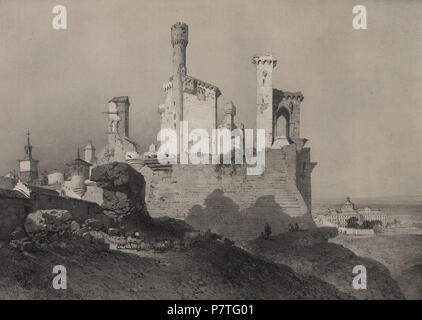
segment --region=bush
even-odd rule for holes
[[[348,228],[359,229],[360,227],[358,221],[359,221],[357,217],[352,217],[348,219],[347,219],[346,223],[346,227]]]

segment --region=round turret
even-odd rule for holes
[[[88,178],[89,180],[90,163],[85,161],[80,158],[79,147],[78,149],[77,156],[75,160],[67,164],[69,167],[69,173],[71,176],[71,189],[77,194],[81,196],[86,192],[86,186],[85,182]]]
[[[174,47],[177,43],[182,43],[185,47],[188,43],[188,25],[184,23],[180,22],[178,22],[171,27],[171,42]]]
[[[85,177],[81,175],[72,175],[71,180],[71,187],[72,191],[81,196],[85,193],[86,190]]]

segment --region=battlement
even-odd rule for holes
[[[256,65],[262,64],[262,65],[266,64],[270,65],[272,64],[274,68],[275,68],[277,64],[277,61],[278,60],[274,59],[272,55],[261,55],[259,56],[257,55],[253,57],[252,62],[254,64],[258,64]]]
[[[188,25],[182,22],[178,22],[171,27],[171,42],[173,46],[180,43],[186,46],[188,43]]]
[[[184,78],[184,92],[194,93],[195,92],[197,88],[203,89],[207,89],[212,91],[215,92],[215,93],[218,98],[221,94],[221,93],[220,89],[216,86],[191,76],[186,75]],[[163,84],[162,88],[164,92],[166,92],[173,88],[173,77],[170,77],[169,81]]]
[[[127,96],[119,96],[121,97],[116,97],[112,98],[109,102],[112,102],[118,104],[124,103],[122,104],[130,105],[129,101],[129,97]]]
[[[285,101],[302,102],[304,98],[303,94],[300,92],[290,92],[284,91],[277,89],[273,89],[273,101],[276,102]]]

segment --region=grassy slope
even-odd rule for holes
[[[340,236],[329,241],[343,245],[348,248],[360,256],[374,259],[380,262],[388,268],[392,274],[393,278],[397,279],[399,285],[402,291],[408,299],[422,299],[422,267],[421,269],[422,261],[422,235],[384,235],[380,234],[375,237],[365,238],[361,238]]]
[[[358,256],[351,251],[338,244],[329,243],[321,235],[319,230],[309,231],[286,233],[272,237],[268,240],[262,239],[258,239],[249,243],[247,248],[253,253],[262,255],[274,262],[281,264],[287,265],[297,272],[303,274],[310,274],[336,286],[340,290],[360,299],[402,299],[403,296],[396,282],[391,278],[389,270],[380,263],[372,259]],[[353,290],[352,283],[353,276],[352,271],[355,265],[362,265],[366,266],[368,277],[368,283],[367,290]]]
[[[146,253],[129,254],[112,250],[108,251],[74,240],[69,240],[67,248],[58,248],[25,254],[8,247],[0,248],[0,299],[206,299],[334,299],[351,297],[341,293],[334,287],[312,276],[300,276],[288,267],[264,261],[236,247],[230,247],[221,243],[205,241],[199,242],[188,252]],[[66,266],[68,275],[68,290],[54,290],[51,285],[53,277],[52,267],[59,264]]]

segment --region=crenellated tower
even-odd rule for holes
[[[187,74],[186,65],[186,49],[188,42],[188,25],[182,22],[178,22],[171,27],[171,43],[173,47],[173,64],[172,81],[173,89],[172,91],[174,107],[174,128],[176,131],[177,135],[181,134],[180,129],[180,121],[183,121],[183,99],[184,81]]]
[[[265,148],[271,148],[273,141],[273,95],[272,76],[273,70],[276,66],[277,62],[271,55],[263,55],[261,56],[254,56],[252,61],[256,66],[257,78],[257,99],[256,103],[257,107],[256,128],[259,129],[265,129]]]
[[[221,93],[218,87],[208,82],[199,79],[187,74],[186,61],[186,48],[189,42],[188,35],[188,25],[179,21],[171,27],[172,63],[172,73],[168,81],[163,84],[163,91],[166,93],[165,102],[159,105],[158,110],[161,117],[161,129],[167,129],[174,130],[176,134],[178,142],[182,140],[186,142],[188,137],[181,137],[180,126],[180,122],[184,121],[188,122],[188,132],[199,128],[207,131],[210,137],[213,129],[217,128],[217,100]],[[178,146],[178,153],[182,146]]]

